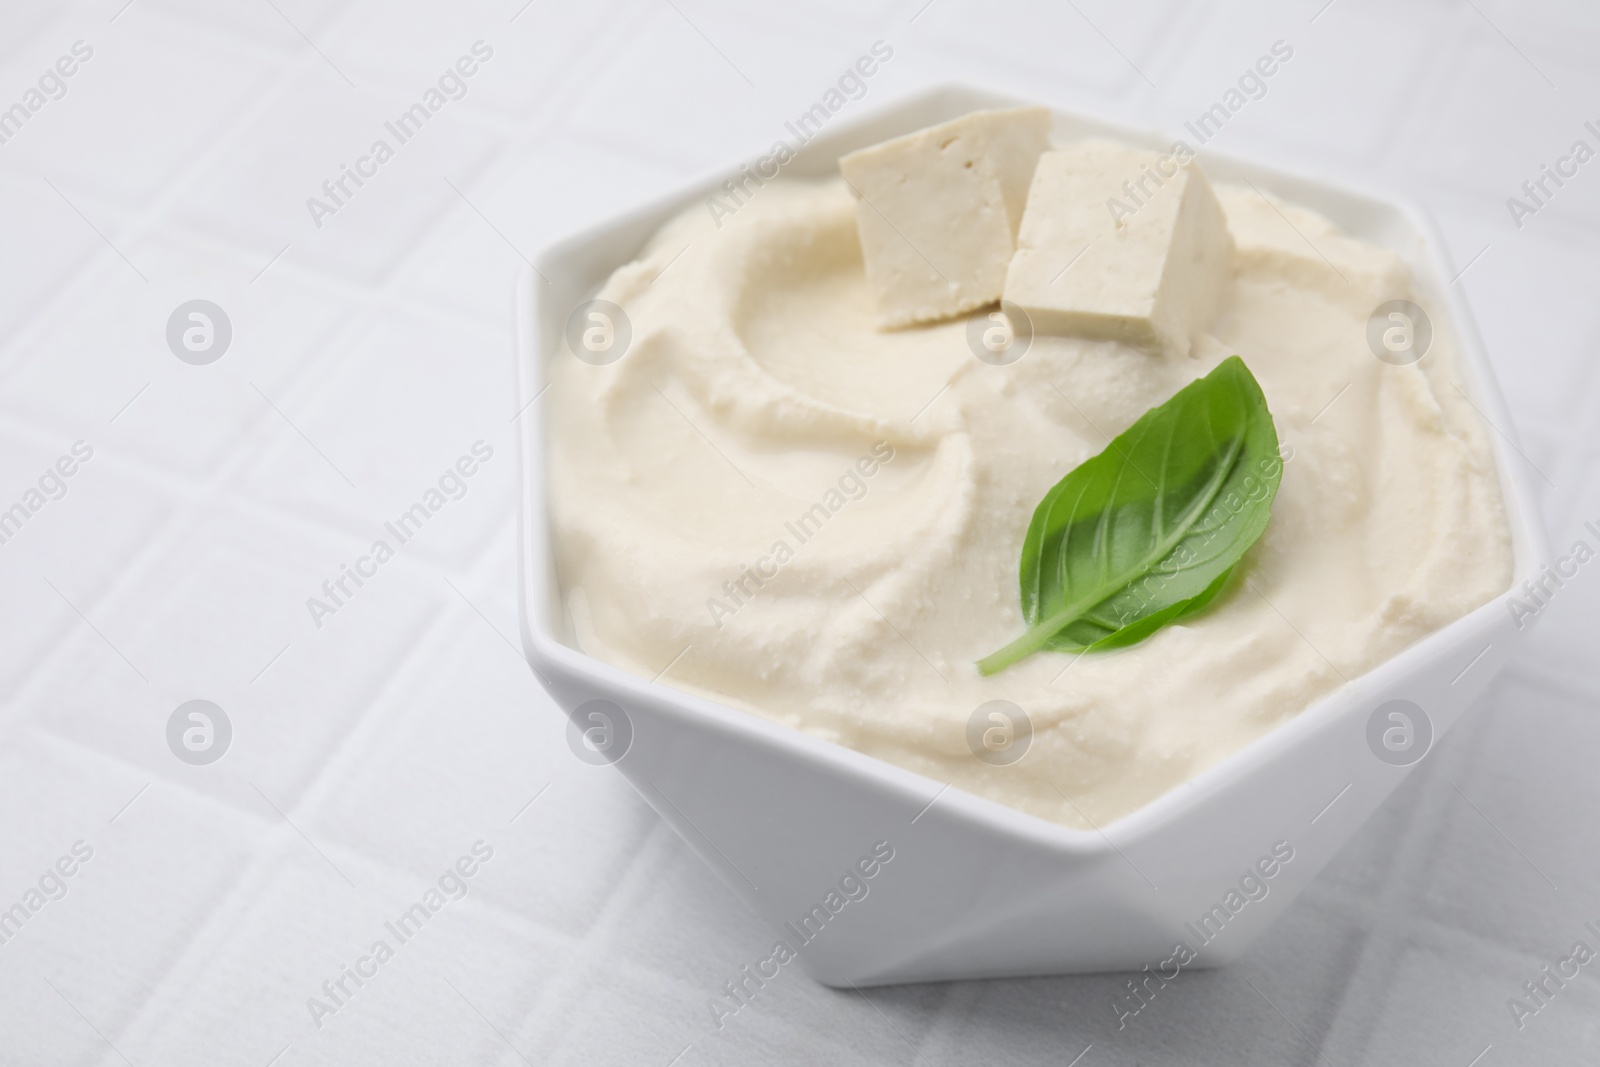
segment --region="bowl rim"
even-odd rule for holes
[[[1317,177],[1245,154],[1202,151],[1208,173],[1244,174],[1266,189],[1310,189],[1393,213],[1419,238],[1419,249],[1392,248],[1412,265],[1419,294],[1447,310],[1458,347],[1459,370],[1473,406],[1486,421],[1513,543],[1513,577],[1505,591],[1326,694],[1232,753],[1123,816],[1087,831],[1065,826],[748,712],[631,673],[573,648],[555,635],[544,607],[554,601],[555,562],[546,507],[544,422],[537,401],[549,385],[543,381],[546,300],[539,283],[569,258],[598,239],[654,221],[658,224],[717,189],[738,167],[724,165],[595,223],[552,239],[518,273],[514,291],[519,500],[518,509],[519,628],[525,658],[548,691],[546,672],[584,680],[625,700],[642,701],[687,725],[803,756],[828,771],[864,780],[919,807],[940,802],[944,817],[1061,852],[1083,856],[1102,855],[1162,831],[1208,797],[1218,794],[1331,727],[1368,709],[1364,689],[1396,689],[1420,667],[1504,630],[1510,614],[1506,604],[1551,557],[1540,513],[1502,393],[1464,295],[1449,283],[1441,230],[1430,215],[1407,200],[1339,179]],[[838,143],[905,112],[951,102],[970,109],[1042,103],[966,81],[944,81],[894,96],[817,135],[802,151],[839,153]],[[1046,101],[1054,118],[1137,143],[1171,145],[1172,137],[1111,117]],[[904,133],[927,123],[905,125]]]

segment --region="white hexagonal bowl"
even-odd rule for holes
[[[709,865],[798,951],[799,963],[817,980],[835,986],[1168,967],[1180,940],[1197,953],[1190,966],[1215,966],[1235,959],[1315,875],[1409,772],[1376,759],[1366,740],[1368,719],[1381,702],[1405,698],[1424,708],[1438,741],[1508,659],[1521,634],[1506,604],[1513,590],[1414,645],[1184,784],[1099,831],[1079,831],[1050,823],[805,734],[627,673],[578,651],[566,632],[548,523],[541,401],[521,416],[520,592],[522,637],[527,660],[568,715],[592,698],[611,701],[632,721],[632,744],[614,766]],[[1391,248],[1409,262],[1424,300],[1452,319],[1472,403],[1501,432],[1512,426],[1469,313],[1450,286],[1434,227],[1416,210],[1371,195],[1208,150],[1203,160],[1213,180],[1244,180],[1325,214],[1350,233]],[[738,169],[736,165],[550,246],[520,281],[516,295],[518,390],[524,402],[544,388],[544,361],[567,357],[559,343],[566,317],[676,213],[707,196]],[[979,89],[949,84],[830,125],[784,171],[792,176],[829,176],[845,152],[978,109],[1034,103]],[[1507,437],[1493,434],[1514,540],[1516,589],[1548,560],[1548,553],[1522,463]],[[1056,111],[1056,140],[1097,133],[1156,148],[1172,139],[1065,111]],[[840,906],[829,890],[879,841],[895,851],[867,885],[866,897]],[[1257,901],[1227,894],[1278,841],[1295,850]]]

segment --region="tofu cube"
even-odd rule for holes
[[[880,328],[893,328],[952,317],[1000,298],[1036,162],[1047,147],[1052,117],[1046,108],[1028,107],[977,112],[848,154],[840,160],[841,172],[857,199],[856,216],[867,281]]]
[[[1177,144],[1167,153],[1139,150],[1109,142],[1091,141],[1040,156],[1030,188],[1015,255],[1007,273],[1003,299],[1028,313],[1034,332],[1114,339],[1135,346],[1187,355],[1192,337],[1208,328],[1232,285],[1233,244],[1222,207],[1186,145]]]

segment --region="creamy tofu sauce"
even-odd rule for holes
[[[1378,361],[1366,342],[1367,317],[1383,300],[1411,295],[1406,267],[1394,254],[1344,235],[1319,215],[1239,187],[1216,186],[1234,244],[1232,285],[1222,309],[1187,354],[1155,353],[1112,341],[1038,335],[1020,362],[996,367],[973,357],[963,319],[886,332],[875,326],[849,189],[835,181],[776,181],[720,227],[697,205],[665,227],[638,260],[617,270],[598,296],[626,309],[633,340],[620,361],[599,367],[562,353],[552,361],[546,405],[551,517],[570,638],[584,652],[641,675],[733,706],[1069,827],[1102,826],[1177,786],[1403,648],[1504,591],[1511,579],[1510,535],[1486,428],[1457,389],[1456,344],[1441,314],[1426,357],[1400,367]],[[1034,506],[1054,483],[1145,412],[1236,352],[1261,382],[1287,456],[1271,523],[1215,606],[1126,650],[1084,656],[1039,653],[989,678],[973,662],[1024,632],[1017,587],[1018,552]],[[966,739],[973,710],[996,698],[1016,703],[1032,722],[1032,747],[1018,763],[996,767],[974,757]]]

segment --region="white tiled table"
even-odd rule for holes
[[[907,987],[844,995],[786,976],[718,1031],[705,1002],[770,936],[615,775],[577,762],[516,648],[509,286],[520,259],[548,240],[712,167],[759,153],[875,39],[895,48],[867,101],[954,76],[1178,131],[1279,38],[1296,53],[1215,144],[1408,196],[1437,215],[1499,369],[1555,541],[1565,546],[1600,512],[1596,292],[1600,290],[1600,162],[1591,163],[1519,231],[1504,202],[1600,118],[1600,17],[1589,4],[1498,0],[1264,0],[1226,4],[924,0],[751,5],[725,0],[370,2],[323,0],[103,0],[38,4],[0,8],[0,107],[9,106],[78,39],[95,49],[67,87],[0,148],[0,510],[79,439],[94,457],[0,551],[0,908],[8,907],[80,839],[94,854],[0,949],[0,1064],[782,1063],[1069,1064],[1246,1063],[1590,1064],[1600,1058],[1600,962],[1517,1030],[1505,1001],[1600,918],[1600,659],[1594,655],[1600,569],[1564,588],[1526,654],[1239,966],[1189,975],[1118,1033],[1110,976]],[[319,230],[304,202],[479,38],[495,50],[468,87]],[[468,489],[318,629],[304,603],[478,440],[495,449]],[[495,852],[453,901],[317,1028],[306,1004],[480,838]],[[219,363],[190,367],[166,349],[166,317],[197,296],[225,308],[235,339]],[[193,697],[224,707],[235,737],[220,763],[189,767],[166,747],[167,716]]]

